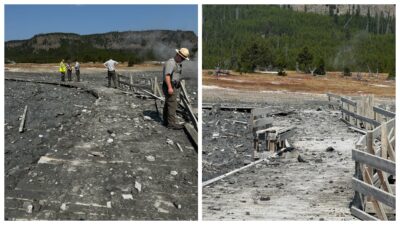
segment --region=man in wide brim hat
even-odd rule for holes
[[[186,60],[190,60],[189,57],[189,50],[186,48],[180,48],[182,49],[177,50],[179,49],[175,49],[175,50],[179,56],[180,56],[184,59]]]
[[[175,58],[172,58],[165,62],[163,69],[163,84],[162,88],[165,96],[165,101],[163,111],[163,121],[164,125],[171,129],[181,129],[184,127],[176,123],[176,119],[177,99],[178,91],[180,87],[180,77],[182,70],[182,65],[181,63],[185,60],[189,60],[189,50],[186,48],[175,49],[176,53]]]

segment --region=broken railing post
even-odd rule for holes
[[[20,126],[19,128],[19,132],[21,133],[23,132],[26,118],[27,110],[28,106],[26,105],[24,109],[23,116],[22,114]]]
[[[202,183],[202,185],[203,187],[211,184],[222,179],[234,174],[245,169],[253,166],[260,163],[265,161],[268,162],[268,159],[264,158],[265,159],[260,159],[242,167],[234,170],[222,175],[211,179]]]
[[[157,77],[154,77],[154,86],[153,91],[154,95],[157,95],[157,88],[158,82],[157,81]]]

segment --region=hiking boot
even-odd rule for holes
[[[179,130],[183,129],[184,126],[179,124],[168,124],[167,128],[175,130]]]

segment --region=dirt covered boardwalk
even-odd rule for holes
[[[275,102],[271,99],[265,98],[267,105],[260,104],[259,107],[268,107],[273,112],[294,110],[294,114],[274,117],[273,126],[296,126],[295,136],[289,141],[299,150],[301,157],[307,162],[299,162],[297,157],[289,159],[280,158],[268,163],[262,163],[240,172],[203,188],[203,220],[353,220],[349,208],[353,195],[351,181],[354,171],[354,163],[351,159],[351,150],[359,134],[350,131],[344,123],[340,121],[340,112],[330,107],[327,101],[322,100],[304,100]],[[203,144],[207,149],[203,150],[203,172],[209,179],[221,174],[213,171],[219,171],[223,168],[230,168],[229,171],[246,165],[242,162],[251,160],[252,138],[249,127],[239,124],[233,125],[228,121],[248,121],[250,113],[222,111],[213,114],[208,110],[203,110],[205,125],[203,125]],[[220,138],[211,138],[214,132],[220,133]],[[234,136],[226,135],[223,139],[224,131],[236,134]],[[329,147],[333,147],[335,151],[329,152],[325,150]],[[221,158],[221,154],[231,157]],[[223,147],[221,139],[226,143]]]
[[[142,100],[115,89],[110,89],[103,86],[106,82],[105,75],[99,74],[81,83],[70,82],[71,88],[56,85],[27,82],[5,81],[5,220],[191,220],[197,219],[197,154],[183,131],[170,131],[162,126],[154,105],[154,100]],[[6,73],[6,78],[14,78],[37,81],[58,82],[55,78],[40,74]],[[22,114],[24,105],[28,105],[26,128],[22,134],[18,132],[19,122],[18,117]],[[175,146],[176,141],[182,146],[182,152]],[[167,139],[174,141],[173,145],[167,143]]]

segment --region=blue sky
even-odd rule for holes
[[[63,32],[83,34],[103,33],[113,31],[144,30],[154,29],[183,30],[194,31],[197,35],[197,5],[5,5],[5,41],[14,40],[27,39],[38,33]]]

